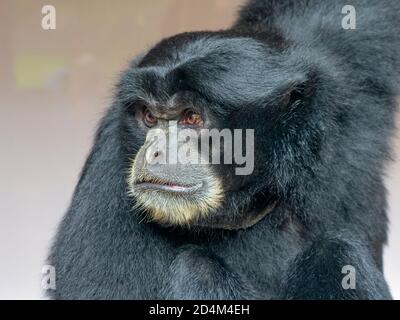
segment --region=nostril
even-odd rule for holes
[[[153,155],[155,159],[156,158],[159,157],[161,155],[160,152],[161,151],[155,151]]]

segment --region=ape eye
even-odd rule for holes
[[[144,122],[146,126],[151,127],[155,126],[157,123],[157,118],[153,116],[149,110],[150,109],[144,108],[143,113],[143,122]]]
[[[181,121],[179,122],[182,124],[186,125],[190,125],[199,126],[203,124],[203,120],[200,114],[188,109],[184,113]]]

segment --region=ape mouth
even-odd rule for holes
[[[147,177],[138,180],[134,182],[135,189],[140,190],[150,190],[161,191],[178,194],[192,194],[198,191],[203,187],[203,183],[201,182],[194,184],[184,184],[176,182],[170,181],[156,177]]]
[[[135,199],[135,205],[145,211],[152,221],[155,221],[164,226],[171,226],[175,225],[186,226],[190,225],[194,220],[206,216],[221,205],[224,196],[222,186],[220,180],[210,174],[203,177],[199,175],[194,176],[195,173],[179,171],[172,174],[155,175],[144,170],[136,171],[132,169],[128,181],[129,189],[127,194]]]

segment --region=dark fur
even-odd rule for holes
[[[244,6],[234,27],[226,31],[183,34],[164,40],[130,67],[123,75],[117,89],[115,101],[100,125],[93,148],[84,168],[69,209],[61,224],[48,261],[56,266],[57,290],[49,292],[52,297],[64,299],[95,298],[111,299],[190,298],[387,299],[390,294],[382,273],[382,247],[386,240],[387,217],[383,177],[384,163],[390,156],[389,139],[394,127],[395,99],[399,89],[400,55],[400,2],[396,0],[351,1],[357,11],[357,30],[341,29],[341,9],[346,1],[254,0]],[[241,231],[167,229],[144,221],[141,213],[132,211],[133,200],[127,196],[126,170],[145,137],[129,115],[129,106],[140,97],[151,95],[160,103],[180,90],[191,92],[192,103],[206,107],[215,118],[217,127],[256,129],[256,167],[253,175],[246,177],[232,177],[220,167],[229,191],[222,213],[233,215],[265,204],[271,197],[279,201],[277,208],[254,227]],[[357,269],[356,290],[342,290],[341,284],[343,265],[352,265]]]

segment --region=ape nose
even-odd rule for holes
[[[160,150],[156,150],[155,152],[154,150],[153,157],[155,159],[161,158],[161,151]]]
[[[158,148],[152,148],[148,154],[146,161],[148,165],[159,164],[163,162],[164,158],[164,152]]]

